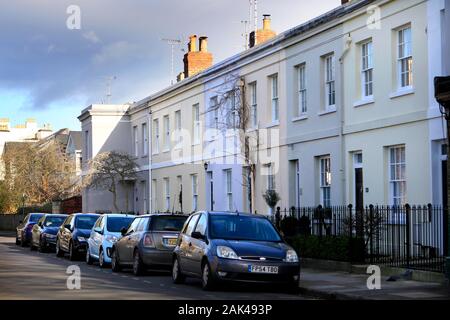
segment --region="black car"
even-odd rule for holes
[[[24,220],[19,222],[19,224],[16,229],[16,244],[19,245],[19,244],[24,247],[25,246],[31,241],[31,231],[33,227],[44,214],[45,213],[29,213],[25,218]]]
[[[67,217],[67,215],[63,214],[46,214],[32,227],[32,232],[30,244],[30,249],[33,250],[37,248],[40,252],[46,252],[51,249],[54,249],[56,244],[56,236],[59,229]]]
[[[276,229],[268,219],[262,216],[239,213],[217,212],[200,212],[191,216],[185,225],[179,237],[178,242],[173,254],[172,278],[175,283],[181,283],[187,276],[201,278],[203,289],[210,289],[220,282],[230,281],[247,282],[258,282],[288,285],[289,290],[297,290],[300,276],[300,263],[296,252],[288,245],[284,241]]]
[[[88,214],[79,213],[68,216],[59,229],[57,234],[56,243],[56,255],[60,257],[64,256],[64,252],[68,252],[70,260],[76,260],[82,255],[84,256],[86,252],[87,240],[90,236],[91,230],[100,215],[98,214]]]
[[[146,268],[161,269],[170,269],[172,264],[172,252],[176,245],[179,234],[188,216],[184,215],[158,214],[150,214],[136,217],[127,229],[122,229],[122,237],[113,245],[111,261],[112,270],[117,272],[123,267],[133,267],[134,274],[138,275],[144,272]]]

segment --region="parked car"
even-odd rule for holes
[[[46,214],[32,227],[32,232],[30,244],[30,249],[33,250],[37,248],[40,252],[46,252],[51,249],[54,249],[56,244],[56,236],[58,231],[60,227],[67,217],[67,215],[63,214]]]
[[[68,252],[70,260],[76,260],[81,255],[85,255],[87,240],[95,223],[100,215],[98,214],[88,214],[79,213],[68,216],[59,229],[57,234],[56,245],[56,255],[60,257],[64,256],[65,252]]]
[[[98,218],[91,232],[88,242],[86,252],[86,264],[92,264],[94,260],[98,260],[100,268],[102,268],[111,263],[111,249],[113,245],[121,236],[121,230],[128,227],[134,219],[135,215],[113,214],[104,214]]]
[[[164,268],[170,270],[172,253],[177,241],[178,236],[188,216],[184,215],[158,214],[152,214],[150,215],[140,216],[136,217],[128,228],[122,230],[123,237],[114,244],[112,250],[112,260],[111,264],[113,272],[118,272],[124,267],[132,267],[134,275],[139,275],[144,272],[147,268],[160,269]]]
[[[44,214],[45,213],[29,213],[25,218],[24,220],[19,222],[19,224],[16,229],[16,244],[19,245],[19,244],[24,247],[25,246],[30,242],[31,238],[31,231],[33,227],[39,220]]]
[[[221,212],[200,212],[191,216],[183,228],[173,254],[172,276],[174,283],[182,283],[186,276],[201,278],[203,290],[213,289],[217,283],[226,281],[249,282],[257,282],[289,285],[290,289],[297,290],[300,276],[300,262],[295,250],[286,244],[276,229],[268,219],[264,217],[250,214]]]

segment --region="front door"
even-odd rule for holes
[[[213,178],[213,174],[210,170],[208,173],[207,171],[207,178],[209,186],[209,201],[208,206],[210,211],[213,211],[214,209],[214,187]]]
[[[359,210],[363,208],[364,206],[364,200],[363,202],[364,196],[363,175],[363,168],[356,168],[355,171],[355,208]]]
[[[441,169],[442,175],[442,190],[443,206],[444,208],[448,206],[448,191],[447,172],[447,160],[443,160],[441,166],[442,164],[442,171]]]

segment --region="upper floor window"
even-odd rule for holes
[[[365,98],[373,96],[373,48],[372,41],[367,42],[362,44],[361,47],[361,58],[362,86],[362,97]]]
[[[256,128],[257,126],[257,84],[258,83],[254,82],[249,85],[250,95],[250,111],[251,123],[250,123],[252,128]]]
[[[330,54],[332,55],[329,55],[324,58],[325,68],[325,107],[327,108],[334,107],[336,103],[335,90],[335,58],[334,54]]]
[[[139,147],[138,134],[138,130],[137,126],[134,126],[133,128],[133,132],[134,150],[134,156],[138,157],[139,155]]]
[[[148,132],[147,123],[143,123],[142,126],[142,146],[143,156],[149,155],[148,154]]]
[[[170,116],[166,115],[163,117],[164,135],[164,148],[165,150],[169,150],[170,148],[170,126],[169,117]]]
[[[412,42],[411,27],[407,27],[398,31],[398,79],[400,88],[404,88],[409,87],[413,85],[412,66],[413,62],[412,51]]]
[[[177,110],[175,113],[175,127],[177,144],[180,144],[182,141],[182,136],[181,131],[182,127],[181,122],[181,110]]]
[[[198,144],[200,141],[200,113],[199,104],[194,104],[196,105],[193,105],[193,142],[194,144]]]
[[[276,74],[270,77],[271,89],[271,110],[272,122],[277,122],[279,119],[279,110],[278,89],[278,75]]]
[[[160,142],[159,135],[159,119],[154,119],[153,122],[153,152],[154,154],[159,153],[159,140]]]
[[[305,115],[307,112],[307,101],[306,80],[306,64],[302,64],[296,67],[297,77],[298,102],[298,105],[297,116]]]

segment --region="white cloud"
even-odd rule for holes
[[[83,34],[83,38],[84,38],[88,41],[92,43],[96,44],[100,42],[100,40],[96,33],[95,32],[91,30]]]

